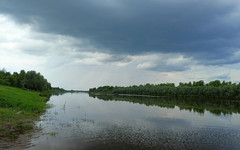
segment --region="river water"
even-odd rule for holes
[[[207,149],[211,150],[218,149],[240,149],[240,119],[238,103],[234,104],[218,102],[214,102],[206,105],[212,105],[215,107],[205,107],[206,102],[193,104],[193,101],[189,102],[185,101],[179,102],[168,100],[163,100],[155,98],[131,97],[127,96],[115,97],[91,97],[86,93],[79,93],[75,94],[66,94],[58,96],[52,96],[48,102],[51,106],[36,124],[41,130],[33,134],[29,146],[25,150],[35,150],[50,149],[62,150],[71,149],[88,150],[92,149],[101,150],[113,150],[122,149],[126,150],[151,149],[174,149],[178,150],[185,149]]]

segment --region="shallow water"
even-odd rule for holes
[[[127,150],[138,149],[199,149],[207,149],[211,150],[218,149],[239,149],[240,145],[240,116],[237,109],[232,112],[219,112],[216,114],[206,110],[194,111],[196,109],[184,109],[180,106],[182,104],[167,106],[160,104],[157,105],[141,102],[143,98],[139,98],[140,102],[132,101],[127,100],[128,98],[121,97],[121,100],[114,97],[106,101],[96,97],[94,98],[85,93],[78,94],[66,94],[59,96],[52,96],[48,103],[52,106],[45,114],[41,116],[41,121],[37,122],[37,126],[43,128],[40,132],[32,135],[32,139],[27,149],[28,150],[56,149],[60,150],[71,149],[93,149],[102,150],[123,149]]]

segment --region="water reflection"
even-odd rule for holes
[[[189,101],[185,100],[180,101],[149,97],[131,97],[121,96],[117,97],[109,96],[108,97],[98,96],[94,98],[86,94],[66,94],[59,96],[52,96],[49,102],[52,106],[41,118],[37,125],[42,128],[41,132],[32,135],[33,137],[27,150],[56,149],[61,150],[72,149],[89,150],[93,149],[102,150],[123,149],[128,150],[151,149],[168,149],[172,150],[201,149],[238,149],[240,145],[239,141],[240,137],[240,118],[237,107],[221,102],[212,103],[216,107],[204,107],[207,103]],[[213,115],[209,110],[217,110],[219,115]],[[235,111],[227,111],[228,107],[230,109]],[[220,113],[230,114],[232,115],[223,115]],[[200,110],[196,109],[198,105]],[[199,112],[194,113],[193,111]]]
[[[191,112],[196,112],[202,114],[206,111],[208,111],[212,113],[213,114],[218,115],[225,114],[223,115],[235,113],[240,113],[240,103],[239,101],[227,100],[207,99],[196,99],[198,98],[192,99],[181,98],[157,97],[136,96],[122,95],[97,95],[89,94],[90,97],[97,98],[106,101],[124,101],[134,103],[143,104],[147,106],[156,106],[175,109],[175,105],[176,106],[180,108],[180,110],[187,110]]]

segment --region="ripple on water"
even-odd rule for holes
[[[152,107],[124,102],[104,102],[81,95],[74,94],[72,95],[64,95],[57,97],[53,97],[50,103],[54,103],[54,107],[50,108],[47,113],[42,116],[42,120],[40,123],[43,130],[41,134],[31,141],[31,146],[36,145],[26,149],[57,149],[61,150],[66,149],[122,149],[129,150],[136,149],[162,149],[183,150],[222,149],[237,150],[240,146],[240,127],[229,127],[225,125],[213,126],[208,125],[210,121],[218,121],[217,116],[210,116],[212,119],[207,118],[204,120],[205,115],[199,116],[190,112],[188,113],[175,108],[171,109],[166,109],[158,107]],[[191,119],[195,119],[197,116],[203,123],[198,126],[191,125]],[[165,114],[173,117],[168,119]]]

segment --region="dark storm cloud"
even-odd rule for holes
[[[178,72],[185,71],[189,69],[189,66],[172,65],[160,64],[159,65],[149,68],[147,68],[148,70],[160,72]]]
[[[203,64],[212,65],[238,63],[240,59],[232,60],[234,53],[240,49],[240,19],[239,3],[236,1],[210,0],[212,1],[192,0],[150,0],[146,1],[142,0],[83,0],[79,1],[75,0],[53,0],[49,1],[45,0],[0,0],[0,13],[9,14],[21,23],[27,22],[32,23],[36,20],[39,24],[38,29],[42,32],[62,34],[89,40],[89,44],[94,45],[98,50],[100,49],[111,54],[119,54],[124,55],[128,54],[133,55],[143,54],[147,52],[174,53],[180,53],[198,60]]]

